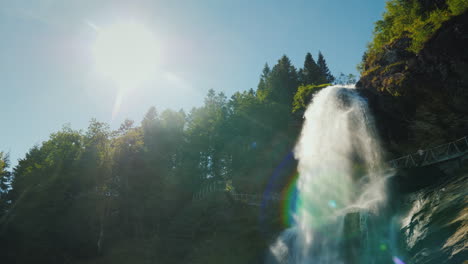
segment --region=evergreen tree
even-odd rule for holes
[[[312,53],[307,53],[304,63],[304,67],[302,71],[301,82],[302,85],[312,85],[321,84],[323,79],[321,70],[314,60],[311,54]]]
[[[266,63],[265,62],[264,68],[262,72],[261,78],[265,79],[268,78],[269,75],[271,71],[269,65]]]
[[[304,80],[304,73],[302,68],[299,68],[298,71],[298,80],[299,84],[303,84],[305,83]]]
[[[324,57],[323,55],[319,50],[318,61],[317,59],[317,64],[319,68],[323,78],[321,84],[326,83],[333,83],[335,79],[335,78],[331,73],[328,67]]]
[[[7,170],[9,166],[9,160],[8,155],[2,152],[0,152],[0,219],[6,209],[8,204],[7,201],[7,196],[10,180],[11,182],[11,173]]]
[[[153,106],[154,107],[150,107],[150,108],[145,115],[144,118],[141,123],[144,130],[150,130],[156,126],[157,121],[158,117],[158,113],[155,107]]]
[[[357,83],[356,82],[356,76],[354,74],[350,74],[346,75],[344,73],[340,73],[336,79],[335,82],[335,84],[348,85]]]
[[[257,93],[261,93],[259,94],[265,93],[265,92],[267,88],[267,80],[268,78],[270,73],[270,69],[267,63],[265,63],[262,73],[260,77],[260,79],[259,83],[257,87]]]
[[[320,83],[323,76],[311,55],[307,54],[303,69],[297,72],[288,57],[283,56],[272,69],[266,64],[261,75],[257,91],[251,90],[235,93],[229,101],[224,94],[210,90],[205,98],[204,105],[194,109],[187,115],[182,111],[165,110],[159,114],[154,107],[150,108],[139,126],[126,119],[117,131],[110,131],[108,125],[92,120],[87,131],[75,131],[68,127],[51,135],[50,139],[32,148],[13,170],[14,177],[7,171],[8,159],[0,151],[0,248],[0,258],[6,263],[76,263],[108,254],[124,240],[126,250],[139,245],[130,245],[127,241],[151,241],[156,244],[157,257],[164,256],[163,250],[177,250],[161,246],[174,235],[168,227],[172,225],[179,227],[173,219],[186,219],[189,223],[193,214],[182,213],[184,207],[191,208],[193,195],[206,184],[215,181],[227,182],[226,189],[235,188],[242,192],[261,193],[277,166],[291,150],[298,136],[300,127],[292,113],[292,96],[297,95],[300,106],[304,106],[317,90],[327,85],[301,88],[298,93],[299,78],[306,83]],[[280,172],[283,178],[292,173],[297,164],[293,162]],[[166,263],[180,263],[180,261],[162,261]],[[5,189],[9,189],[6,203]]]
[[[290,60],[285,54],[272,69],[264,80],[264,88],[258,90],[258,94],[261,99],[280,104],[289,108],[291,107],[292,101],[295,93],[296,93],[298,85],[298,76],[295,67],[291,64]]]

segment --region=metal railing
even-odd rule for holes
[[[402,168],[422,167],[460,157],[468,154],[468,135],[455,141],[424,150],[420,150],[415,153],[411,154],[395,159],[388,161],[389,165],[395,169]],[[202,200],[208,195],[215,192],[229,192],[231,196],[234,200],[252,205],[259,205],[263,202],[279,201],[283,198],[277,193],[272,193],[268,195],[255,194],[237,193],[232,189],[229,189],[227,181],[214,181],[204,185],[200,190],[193,195],[193,200]]]
[[[395,159],[389,161],[390,166],[394,168],[407,168],[427,166],[452,159],[460,157],[468,153],[468,137],[466,136],[462,138],[449,143],[448,143],[424,150],[420,150],[415,153],[411,154]]]
[[[197,192],[193,195],[193,200],[200,200],[204,198],[209,194],[216,192],[222,192],[227,190],[227,182],[223,181],[214,181],[205,185]]]
[[[236,193],[236,192],[232,190],[228,190],[227,186],[227,182],[223,181],[216,181],[207,184],[201,188],[198,192],[193,195],[193,200],[201,200],[210,194],[217,192],[229,192],[229,195],[236,201],[244,203],[251,205],[256,205],[258,206],[262,204],[263,201],[267,203],[281,200],[281,196],[277,193],[272,193],[267,195],[257,194]]]
[[[274,202],[282,200],[281,196],[280,195],[276,193],[272,193],[268,195],[252,194],[233,193],[235,194],[231,194],[234,200],[251,205],[259,206],[263,203],[267,203]]]

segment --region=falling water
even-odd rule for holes
[[[380,147],[374,129],[373,120],[369,113],[366,101],[351,87],[332,86],[320,91],[315,97],[305,113],[305,120],[301,136],[296,146],[295,155],[298,160],[299,179],[297,183],[298,197],[293,227],[283,232],[270,249],[269,263],[294,264],[312,263],[317,264],[363,263],[379,263],[372,259],[366,248],[372,231],[368,229],[367,219],[369,214],[378,215],[378,209],[385,199],[384,180],[382,173],[383,164]]]

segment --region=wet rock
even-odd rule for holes
[[[461,263],[466,260],[467,248],[466,237],[468,230],[468,209],[465,207],[468,201],[465,192],[468,187],[468,175],[465,173],[458,177],[453,177],[409,195],[405,200],[408,207],[404,216],[401,221],[401,231],[404,238],[409,258],[409,262],[414,264],[425,263],[435,263],[440,264],[447,263]]]

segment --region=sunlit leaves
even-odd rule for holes
[[[385,46],[400,38],[407,37],[411,40],[408,50],[415,53],[419,52],[423,47],[425,42],[440,28],[442,24],[453,16],[461,14],[468,9],[468,1],[462,0],[447,0],[446,4],[437,4],[437,2],[427,2],[430,4],[421,5],[421,1],[417,0],[392,0],[387,2],[386,9],[382,19],[376,22],[374,32],[374,38],[369,45],[366,61],[371,62],[376,56],[376,54],[383,52]]]

